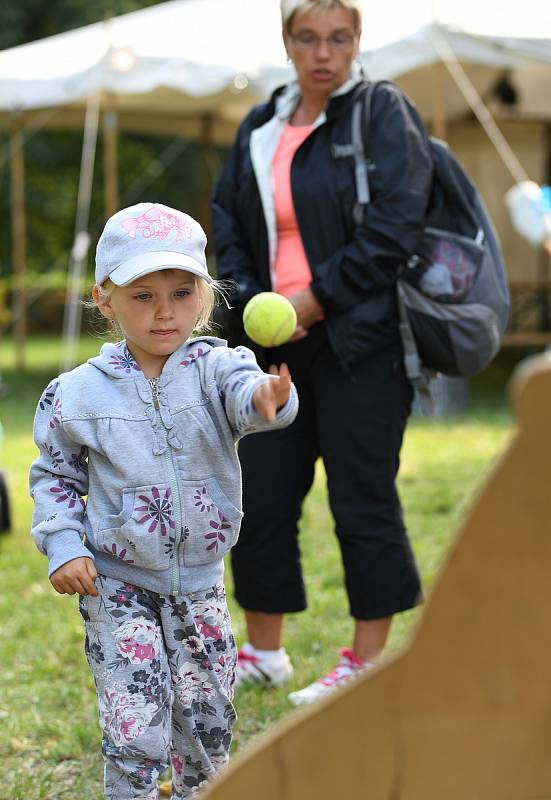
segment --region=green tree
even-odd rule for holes
[[[0,49],[8,48],[60,33],[103,20],[106,14],[119,15],[158,4],[159,0],[96,0],[92,3],[85,3],[80,0],[51,0],[47,4],[41,0],[4,0],[0,6]]]
[[[44,275],[52,285],[58,285],[66,273],[73,238],[83,131],[41,131],[29,137],[25,147],[26,171],[27,248],[29,275]],[[121,134],[119,144],[120,203],[124,206],[143,201],[160,201],[199,216],[198,199],[200,177],[198,148],[196,143],[179,139]],[[86,4],[79,0],[52,0],[48,5],[41,0],[5,0],[0,7],[0,46],[9,47],[99,21],[108,13],[121,14],[156,4],[150,0],[98,0],[93,4]],[[11,271],[11,253],[9,165],[5,159],[0,159],[0,274],[9,275]],[[96,242],[104,223],[104,209],[102,163],[102,140],[99,136],[90,219],[91,248],[88,267],[90,282],[93,274],[93,255]],[[60,324],[60,317],[45,320],[46,308],[53,304],[44,298],[30,308],[31,329],[37,325]],[[8,146],[8,137],[4,133],[0,145]]]

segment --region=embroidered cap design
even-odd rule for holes
[[[158,206],[154,206],[149,210],[135,217],[129,217],[122,220],[122,226],[129,236],[135,239],[138,234],[144,239],[157,238],[163,240],[167,239],[171,234],[175,232],[175,242],[191,238],[193,234],[190,224],[182,214],[176,211],[170,212]]]

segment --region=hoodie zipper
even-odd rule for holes
[[[175,595],[180,594],[179,563],[180,548],[183,537],[183,522],[181,504],[177,476],[170,447],[167,444],[167,448],[163,454],[172,494],[174,515],[175,519],[175,532],[174,555],[171,568],[171,594]],[[152,378],[148,380],[151,387],[153,404],[163,428],[167,429],[160,413],[159,382],[159,378]]]
[[[153,404],[155,409],[158,410],[160,409],[159,392],[158,384],[159,378],[150,378],[149,381],[151,388],[152,392]]]

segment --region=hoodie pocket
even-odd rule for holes
[[[125,563],[152,570],[164,570],[168,568],[170,556],[174,546],[174,537],[175,527],[171,489],[164,485],[150,485],[123,489],[121,513],[104,518],[96,535],[96,541],[98,549],[118,558]]]
[[[214,477],[199,480],[181,480],[180,485],[182,493],[185,541],[183,555],[184,565],[191,566],[207,564],[218,560],[224,556],[237,541],[243,512],[231,503]]]

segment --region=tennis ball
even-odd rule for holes
[[[295,332],[297,321],[295,309],[289,301],[283,296],[273,292],[263,292],[256,295],[246,304],[243,314],[244,330],[251,340],[264,347],[273,347],[285,343]]]

